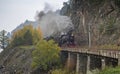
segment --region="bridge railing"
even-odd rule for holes
[[[91,54],[96,55],[109,57],[114,58],[119,58],[120,52],[120,50],[99,50],[101,49],[97,50],[93,50],[84,48],[62,48],[63,51],[75,52],[82,53]]]

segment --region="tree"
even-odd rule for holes
[[[116,33],[118,28],[117,27],[115,24],[116,24],[116,18],[110,17],[111,18],[107,18],[109,19],[107,20],[102,24],[99,26],[99,31],[101,35],[111,35]]]
[[[5,49],[6,45],[7,47],[8,42],[7,31],[3,30],[0,32],[0,47],[3,49]]]
[[[23,39],[25,40],[23,41],[25,45],[32,45],[33,44],[32,40],[33,42],[32,36],[32,32],[31,34],[30,30],[27,30],[24,34]]]
[[[33,36],[34,43],[33,41],[34,45],[35,44],[43,38],[42,36],[42,32],[39,26],[38,29],[34,29]]]
[[[56,43],[52,40],[48,41],[42,40],[38,42],[36,46],[36,48],[32,53],[33,62],[32,63],[32,68],[35,69],[40,68],[42,70],[49,70],[54,67],[58,64],[59,64],[59,57],[60,49],[57,44],[54,44]]]
[[[26,45],[32,45],[36,43],[38,41],[42,39],[42,33],[40,29],[41,28],[35,29],[34,29],[32,25],[27,25],[29,26],[24,26],[24,28],[16,31],[13,35],[12,38],[12,43],[11,41],[12,45],[13,46]]]

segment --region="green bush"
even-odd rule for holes
[[[57,70],[53,70],[52,69],[51,74],[77,74],[74,72],[70,72],[65,69],[55,69]]]
[[[52,40],[48,41],[42,40],[38,42],[36,46],[36,48],[32,53],[32,59],[33,57],[32,66],[33,69],[41,68],[43,70],[47,70],[47,71],[53,68],[57,68],[55,67],[58,66],[60,62],[60,58],[59,53],[60,55],[60,49],[56,43]]]
[[[107,68],[101,71],[99,74],[120,74],[120,67],[115,67],[117,68]]]

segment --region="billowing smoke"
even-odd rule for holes
[[[44,37],[47,37],[57,33],[61,33],[66,32],[73,28],[72,22],[71,21],[69,17],[60,15],[61,14],[56,14],[58,13],[51,11],[53,10],[46,9],[50,11],[45,12],[47,11],[44,12],[44,11],[39,12],[38,17],[39,25],[42,30]],[[49,6],[44,6],[47,7]]]
[[[43,4],[45,5],[43,12],[44,11],[46,13],[53,10],[53,7],[48,3]]]

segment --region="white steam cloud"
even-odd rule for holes
[[[63,32],[67,31],[72,28],[73,28],[72,22],[71,22],[70,18],[66,16],[62,16],[54,12],[50,11],[46,13],[43,13],[43,11],[38,14],[42,14],[40,15],[39,16],[39,26],[41,27],[44,37],[46,37],[51,36],[51,35],[59,32]]]
[[[43,36],[46,37],[50,36],[57,33],[60,33],[68,31],[72,28],[73,28],[73,25],[70,18],[66,16],[63,16],[59,14],[58,15],[58,11],[54,12],[51,10],[53,9],[51,5],[47,3],[45,3],[45,7],[44,7],[43,11],[39,12],[37,16],[37,21],[39,22],[38,27],[39,25],[43,33]]]

